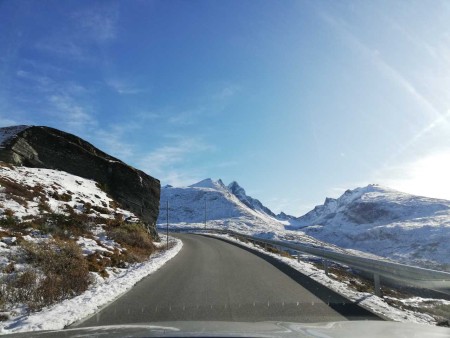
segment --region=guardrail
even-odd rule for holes
[[[259,237],[251,236],[228,230],[222,230],[211,228],[199,229],[201,228],[186,228],[181,231],[210,232],[230,235],[266,245],[266,244],[289,249],[297,252],[297,259],[299,259],[299,253],[306,253],[323,259],[325,273],[328,274],[328,263],[331,261],[346,265],[350,267],[373,275],[374,283],[374,292],[377,296],[381,296],[381,289],[380,276],[391,282],[399,283],[403,285],[413,286],[445,293],[450,295],[450,273],[436,270],[428,269],[397,263],[361,257],[353,255],[340,253],[325,249],[308,245],[284,241],[265,239]]]

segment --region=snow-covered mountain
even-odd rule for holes
[[[337,199],[327,198],[323,205],[317,206],[311,211],[297,219],[297,223],[302,232],[321,240],[346,248],[355,249],[379,255],[407,263],[450,270],[450,247],[447,242],[450,237],[450,201],[423,197],[407,194],[377,185],[370,185],[365,187],[347,191]]]
[[[235,228],[249,227],[261,229],[261,231],[273,229],[281,230],[284,229],[283,225],[275,219],[273,212],[264,206],[261,202],[246,195],[244,189],[239,186],[237,182],[233,182],[229,186],[225,186],[221,180],[214,181],[209,178],[186,187],[173,187],[169,185],[161,188],[161,211],[158,220],[158,224],[164,224],[167,218],[165,210],[167,201],[169,201],[169,220],[171,224],[175,223],[182,224],[204,224],[206,215],[207,226],[212,226],[220,224],[223,226],[231,226]]]
[[[372,185],[347,191],[337,199],[327,198],[323,205],[318,206],[303,216],[297,218],[283,213],[276,215],[259,201],[247,195],[242,187],[234,181],[227,186],[220,180],[216,181],[207,179],[190,186],[184,187],[164,186],[161,191],[161,210],[158,221],[160,227],[166,224],[166,201],[169,201],[169,222],[171,227],[204,227],[206,211],[207,227],[224,228],[260,236],[312,244],[339,251],[356,250],[355,254],[376,255],[404,263],[440,269],[450,270],[450,248],[447,244],[447,240],[450,236],[450,201],[428,198],[407,194],[377,185]]]

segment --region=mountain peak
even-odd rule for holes
[[[228,186],[228,190],[234,195],[244,204],[253,210],[262,212],[272,217],[276,217],[274,213],[268,208],[263,205],[260,201],[251,197],[247,195],[244,189],[235,181],[232,181]]]
[[[203,180],[189,186],[191,188],[206,188],[213,189],[217,190],[226,189],[226,187],[221,179],[216,180],[218,181],[214,181],[210,178],[208,178]]]
[[[232,181],[227,187],[229,191],[236,195],[237,194],[247,195],[244,189],[239,185],[237,181]]]

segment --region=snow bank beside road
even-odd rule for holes
[[[170,237],[170,243],[174,246],[167,251],[160,251],[155,254],[146,262],[134,265],[127,269],[115,269],[119,272],[105,280],[99,280],[83,294],[46,308],[39,312],[7,321],[0,324],[0,333],[4,334],[8,333],[44,330],[58,330],[95,313],[103,306],[113,301],[130,289],[140,280],[150,274],[156,271],[177,254],[181,250],[182,246],[181,240]]]

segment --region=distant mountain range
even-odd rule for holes
[[[450,201],[411,195],[377,185],[369,186],[346,191],[342,196],[336,199],[327,198],[324,204],[316,207],[311,211],[297,219],[298,228],[310,236],[346,248],[350,248],[372,253],[390,258],[402,262],[420,265],[429,268],[436,267],[450,270],[450,247],[447,242],[450,237]]]
[[[170,202],[170,223],[179,226],[202,226],[205,220],[205,205],[207,225],[262,234],[272,237],[314,242],[311,238],[347,249],[353,249],[381,256],[405,263],[450,270],[450,246],[446,243],[450,237],[450,201],[423,197],[407,194],[377,185],[372,185],[347,191],[338,199],[326,198],[324,204],[320,205],[301,217],[296,217],[282,213],[277,215],[259,201],[247,195],[245,191],[236,181],[226,186],[221,180],[215,181],[207,179],[187,187],[164,186],[161,191],[161,212],[157,223],[165,223],[165,200]]]

